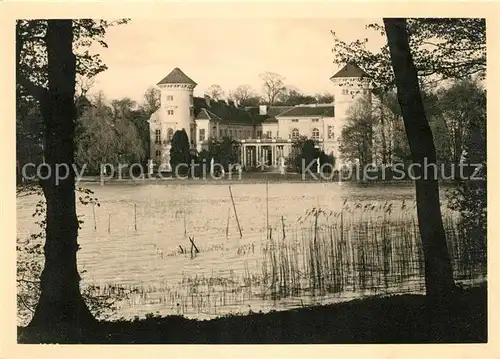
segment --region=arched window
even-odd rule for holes
[[[160,129],[156,129],[155,132],[155,144],[161,144],[161,131]]]
[[[296,128],[295,127],[292,131],[291,137],[293,138],[291,139],[295,139],[299,138],[300,134],[298,129]]]
[[[168,128],[167,132],[168,138],[169,143],[171,140],[172,142],[173,135],[174,133],[172,128]]]
[[[156,150],[156,154],[155,152],[157,158],[160,158],[161,156],[161,151],[160,150]]]
[[[319,138],[319,130],[318,128],[314,128],[312,131],[312,138],[316,140],[320,139]]]

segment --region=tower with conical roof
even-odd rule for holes
[[[363,98],[371,103],[370,80],[368,74],[354,63],[348,63],[330,78],[330,79],[334,86],[333,91],[335,102],[335,115],[336,119],[345,119],[349,108],[356,102]]]
[[[349,112],[355,103],[363,99],[367,101],[371,104],[371,98],[370,79],[368,74],[353,62],[349,62],[329,79],[333,84],[333,89],[335,112],[334,138],[336,139],[336,153],[339,154],[340,139],[342,130],[346,124]],[[338,166],[341,166],[343,160],[337,159]]]
[[[170,143],[175,132],[181,130],[185,130],[191,145],[195,146],[195,129],[193,103],[193,91],[197,84],[190,78],[180,68],[175,68],[157,84],[161,92],[160,103],[160,107],[156,112],[152,114],[149,121],[150,125],[151,150],[150,157],[156,165],[164,165],[163,169],[169,170],[170,154]]]

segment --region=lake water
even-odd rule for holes
[[[266,196],[266,184],[232,183],[231,188],[242,235],[241,239],[227,182],[197,184],[192,182],[187,184],[169,183],[141,184],[119,183],[100,185],[91,182],[81,185],[92,190],[100,203],[99,207],[78,205],[78,213],[84,221],[78,238],[81,249],[78,253],[79,269],[84,271],[82,284],[114,284],[139,289],[139,293],[121,304],[118,316],[130,317],[147,313],[178,314],[200,318],[205,318],[228,313],[287,308],[294,306],[352,298],[367,293],[340,292],[333,296],[318,298],[291,296],[277,300],[260,299],[247,290],[241,290],[242,284],[262,267],[262,251],[267,239],[266,225],[267,219],[274,235],[297,228],[299,219],[310,209],[317,208],[335,212],[340,210],[345,202],[378,205],[387,201],[399,203],[403,201],[412,207],[414,201],[414,188],[412,183],[377,185],[360,185],[345,183],[269,183]],[[26,238],[31,233],[39,231],[32,216],[37,197],[30,196],[17,199],[18,238]],[[189,237],[193,238],[200,253],[192,254]],[[422,291],[422,282],[417,287],[408,286],[407,291]]]

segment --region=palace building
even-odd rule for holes
[[[293,106],[265,106],[240,108],[223,101],[212,101],[208,98],[193,97],[193,91],[197,84],[180,69],[175,68],[157,84],[161,92],[161,104],[159,109],[151,115],[149,122],[150,128],[150,159],[157,165],[164,164],[169,167],[170,142],[175,131],[184,129],[187,133],[192,150],[199,152],[208,146],[209,140],[228,137],[240,142],[240,163],[245,167],[256,167],[262,158],[269,167],[278,166],[282,157],[287,158],[291,151],[294,141],[303,136],[314,140],[319,148],[337,159],[337,166],[341,165],[342,161],[339,151],[339,142],[342,129],[346,122],[348,110],[359,98],[364,97],[371,101],[370,82],[366,73],[355,64],[349,63],[330,78],[332,85],[331,91],[334,96],[334,102],[321,104],[308,104]]]

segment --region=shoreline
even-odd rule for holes
[[[455,296],[448,312],[441,311],[428,305],[425,295],[406,294],[383,297],[371,297],[327,305],[309,306],[281,311],[272,311],[267,313],[251,312],[247,314],[229,315],[207,320],[189,319],[183,316],[151,316],[144,319],[131,320],[99,321],[96,326],[86,331],[57,331],[51,332],[34,328],[17,326],[17,343],[26,344],[57,343],[62,344],[242,344],[362,344],[384,343],[388,344],[409,343],[484,343],[488,342],[487,291],[487,283],[484,284],[462,290]]]
[[[238,175],[219,179],[208,178],[188,178],[184,179],[180,178],[166,177],[160,178],[156,177],[140,179],[124,178],[115,178],[102,181],[99,176],[84,176],[76,184],[123,185],[157,185],[162,184],[169,185],[221,185],[244,184],[287,183],[303,183],[312,184],[316,183],[329,184],[340,186],[346,185],[367,186],[381,186],[392,185],[413,186],[415,181],[411,180],[390,180],[368,181],[362,181],[348,180],[344,181],[330,180],[319,178],[307,177],[303,178],[301,174],[294,173],[284,175],[276,174],[262,174],[238,177]],[[459,183],[451,180],[441,180],[438,185],[451,186]]]
[[[352,180],[339,181],[320,178],[307,177],[303,178],[301,174],[297,173],[288,173],[284,175],[272,173],[256,174],[253,173],[239,178],[239,175],[233,175],[231,179],[227,177],[218,179],[210,178],[191,178],[153,177],[140,179],[128,178],[114,178],[101,181],[100,176],[85,176],[80,179],[75,181],[77,187],[82,184],[105,185],[158,185],[162,184],[167,185],[222,185],[243,184],[288,183],[292,184],[297,183],[303,183],[312,184],[316,183],[329,184],[340,186],[346,185],[365,186],[388,186],[392,185],[413,186],[415,181],[410,179],[400,180],[372,180],[368,181]],[[438,185],[447,187],[459,184],[459,182],[451,180],[440,180]],[[22,184],[18,184],[17,187],[31,186],[39,184],[35,181]]]

